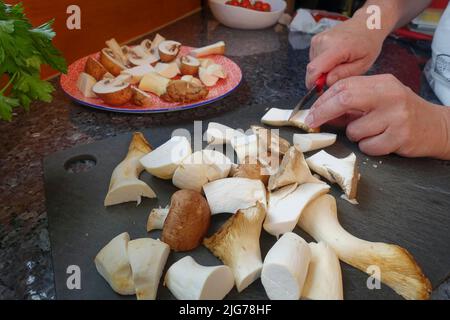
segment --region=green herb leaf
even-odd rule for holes
[[[2,95],[0,95],[0,118],[10,121],[12,118],[12,108],[19,106],[19,100],[17,99],[6,97]]]

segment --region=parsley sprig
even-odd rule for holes
[[[12,109],[21,106],[28,110],[31,102],[37,100],[48,102],[52,100],[52,93],[54,89],[50,83],[44,80],[40,79],[40,71],[41,65],[46,64],[61,72],[66,73],[67,69],[66,61],[59,50],[54,47],[52,43],[55,33],[52,29],[53,20],[35,28],[30,23],[24,13],[23,4],[9,5],[0,0],[0,76],[7,75],[8,79],[8,83],[2,88],[0,88],[0,119],[7,120],[12,120]]]

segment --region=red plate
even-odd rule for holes
[[[209,93],[206,99],[197,101],[193,103],[184,104],[180,103],[170,103],[163,100],[154,94],[150,94],[153,102],[153,107],[143,107],[135,105],[131,103],[123,106],[113,106],[106,104],[100,98],[88,98],[84,97],[77,87],[77,80],[80,74],[84,69],[85,63],[89,56],[83,58],[76,61],[69,66],[67,74],[61,76],[60,84],[63,90],[75,101],[86,106],[114,112],[129,113],[154,113],[178,111],[197,107],[212,103],[226,96],[238,87],[242,79],[242,72],[238,65],[228,58],[220,55],[213,55],[206,57],[223,66],[227,74],[227,79],[220,79],[215,86],[209,88]],[[183,46],[181,49],[181,56],[190,52],[192,48]],[[99,58],[99,53],[89,55],[95,58]]]

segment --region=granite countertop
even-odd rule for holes
[[[278,101],[299,97],[305,93],[304,81],[310,36],[300,33],[289,33],[286,28],[280,26],[260,31],[242,31],[230,29],[220,25],[208,13],[200,12],[158,31],[168,38],[177,40],[187,45],[199,46],[220,40],[227,41],[228,55],[242,68],[244,80],[240,87],[231,95],[209,106],[175,113],[147,115],[131,115],[110,113],[91,109],[72,103],[59,86],[59,78],[52,81],[56,88],[53,103],[35,103],[29,112],[17,110],[12,123],[0,122],[0,299],[51,299],[55,297],[50,243],[48,234],[43,181],[43,158],[52,153],[78,145],[85,144],[120,134],[166,124],[183,123],[194,120],[205,119],[243,105],[265,104],[269,106]],[[369,73],[392,73],[404,83],[427,99],[438,102],[422,75],[422,69],[430,54],[429,44],[405,42],[388,38],[378,61]],[[450,280],[434,290],[433,299],[450,299]]]

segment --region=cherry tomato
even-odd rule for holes
[[[253,9],[257,11],[262,11],[262,3],[263,5],[262,1],[256,1],[253,6]]]
[[[252,5],[250,1],[250,0],[242,0],[240,4],[241,7],[250,9],[251,7],[252,9]]]
[[[266,12],[270,12],[271,11],[271,7],[269,3],[263,3],[262,6],[262,10]]]
[[[226,4],[229,5],[235,6],[239,6],[239,2],[236,0],[230,0],[232,1],[227,1]]]

